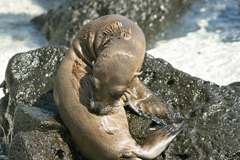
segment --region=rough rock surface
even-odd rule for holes
[[[33,107],[25,106],[17,106],[15,113],[14,120],[13,133],[14,135],[18,133],[19,132],[25,132],[35,130],[43,131],[43,132],[51,130],[65,131],[62,125],[57,121],[58,117],[57,116],[57,112],[50,111],[42,108]]]
[[[45,15],[36,18],[32,21],[39,26],[51,44],[57,44],[69,46],[69,43],[74,36],[79,30],[83,24],[85,24],[91,20],[107,14],[119,14],[124,15],[137,22],[144,32],[146,36],[148,44],[152,44],[156,35],[166,27],[176,20],[184,10],[186,8],[194,1],[192,0],[110,0],[70,0],[56,10],[51,10]]]
[[[57,110],[53,100],[52,94],[50,90],[52,89],[55,74],[58,66],[61,61],[63,56],[66,51],[66,48],[60,47],[49,47],[36,50],[18,54],[11,58],[8,65],[6,73],[6,81],[3,86],[7,93],[4,99],[1,100],[2,103],[1,110],[5,111],[1,113],[1,126],[3,126],[4,136],[2,139],[4,140],[3,144],[9,143],[14,135],[21,131],[27,134],[27,131],[34,131],[38,130],[43,131],[51,131],[49,130],[61,131],[63,127],[60,123],[55,120],[56,118]],[[15,149],[15,147],[11,147],[10,152],[16,152],[11,150]],[[15,144],[19,142],[14,142],[16,139],[11,142]],[[60,144],[64,142],[55,142]],[[47,158],[50,155],[45,154]],[[21,142],[25,140],[24,137]],[[33,133],[36,135],[39,133]]]
[[[170,64],[163,60],[157,59],[147,56],[144,63],[141,78],[147,86],[155,92],[162,99],[176,110],[182,113],[188,126],[174,141],[162,155],[156,158],[160,160],[183,160],[187,159],[194,160],[196,159],[201,160],[209,159],[216,160],[235,160],[240,159],[240,110],[239,83],[235,83],[228,86],[219,86],[213,83],[196,78],[173,68]],[[9,96],[9,102],[8,107],[17,108],[14,119],[18,119],[14,123],[22,123],[22,127],[32,119],[32,124],[36,127],[30,126],[17,132],[14,136],[10,150],[10,156],[14,157],[15,153],[22,154],[27,150],[32,153],[37,153],[29,147],[25,147],[29,144],[35,146],[39,146],[38,151],[42,152],[46,155],[54,153],[50,148],[50,142],[56,141],[54,137],[62,136],[57,131],[59,131],[58,127],[45,129],[38,128],[36,124],[47,124],[41,122],[49,122],[49,117],[56,114],[56,107],[53,102],[51,88],[52,90],[52,77],[56,71],[57,65],[62,59],[65,49],[59,48],[49,47],[25,53],[19,54],[12,58],[8,66],[6,80],[7,88]],[[130,125],[130,130],[136,139],[140,139],[144,137],[146,129],[151,125],[149,121],[135,115],[128,114]],[[17,147],[13,144],[23,144],[23,150],[17,151]],[[37,138],[37,135],[44,138],[47,133],[49,140],[42,138]],[[27,109],[28,106],[34,106],[42,109],[31,108]],[[39,63],[34,63],[36,56]],[[68,143],[60,141],[64,146]],[[46,78],[46,75],[51,75],[50,77]],[[13,129],[15,132],[20,129]],[[45,113],[48,109],[49,113]],[[64,136],[68,136],[67,132]],[[48,145],[41,145],[46,143]]]
[[[33,130],[35,131],[27,132],[20,132],[15,135],[9,151],[9,160],[72,160],[72,156],[71,151],[69,147],[64,141],[64,140],[58,132],[52,131],[45,132],[41,132],[37,130]]]
[[[197,159],[202,160],[206,159],[219,160],[235,160],[240,159],[240,114],[240,106],[239,87],[238,82],[229,86],[219,86],[213,83],[196,78],[175,69],[168,63],[163,60],[157,59],[150,59],[146,58],[143,69],[144,72],[142,77],[145,83],[152,90],[170,104],[184,116],[188,126],[183,133],[178,136],[176,141],[169,146],[165,153],[164,159],[174,160],[183,159],[190,159],[192,160]]]
[[[8,103],[8,96],[6,96],[0,99],[0,160],[7,160],[7,156],[5,155],[7,151],[6,150],[7,148],[6,143],[5,128],[8,128],[8,123],[6,119],[4,118],[5,116],[6,111]]]
[[[13,136],[12,142],[10,146],[9,153],[9,160],[44,160],[48,159],[55,160],[72,160],[73,158],[72,152],[68,144],[70,144],[69,141],[66,141],[68,137],[66,130],[62,124],[57,121],[57,112],[55,112],[41,108],[26,106],[16,106],[16,110],[14,115]]]
[[[55,104],[49,104],[49,102],[41,101],[41,97],[42,98],[49,93],[46,93],[51,89],[53,85],[54,77],[57,68],[61,61],[63,56],[66,51],[66,48],[56,47],[46,47],[48,48],[43,48],[32,51],[17,54],[11,58],[7,67],[6,76],[6,81],[7,89],[11,98],[11,102],[16,106],[19,104],[28,105],[42,106],[42,107],[46,106],[50,106],[49,109],[52,109],[51,105]]]

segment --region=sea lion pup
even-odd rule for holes
[[[106,41],[103,33],[93,32],[91,31],[99,30],[99,32],[105,28],[103,27],[116,23],[121,23],[121,26],[128,25],[132,27],[131,33],[141,29],[135,29],[136,24],[124,17],[115,15],[108,16],[105,16],[94,21],[87,25],[87,35],[87,39],[83,40],[77,36],[66,55],[58,70],[54,88],[54,99],[58,107],[60,116],[66,126],[69,130],[77,146],[83,155],[89,159],[98,160],[136,159],[153,159],[159,155],[182,129],[182,124],[179,124],[174,127],[172,126],[168,126],[154,133],[151,136],[147,137],[143,145],[138,145],[130,134],[126,113],[123,107],[124,103],[122,98],[119,98],[122,94],[112,98],[114,100],[118,99],[117,107],[115,107],[114,112],[103,116],[92,113],[87,107],[90,98],[94,97],[96,86],[96,79],[101,80],[100,75],[96,75],[101,71],[94,71],[94,67],[99,63],[97,59],[111,56],[107,54],[103,54],[112,50],[113,55],[120,58],[122,54],[117,54],[110,48],[123,49],[119,46],[130,47],[124,41],[122,38],[114,38]],[[128,83],[123,79],[113,83],[115,87],[109,86],[111,91],[125,91],[126,88],[121,88],[119,84]],[[142,62],[140,61],[136,68],[133,72],[126,67],[125,66],[127,77],[126,79],[133,79],[133,73],[139,70]],[[108,94],[108,88],[104,88],[105,83],[101,82],[101,87]],[[85,40],[89,40],[91,42],[95,42],[89,45]],[[98,36],[98,34],[103,39],[98,41]],[[119,51],[129,51],[129,48]],[[116,103],[109,103],[112,105],[116,105]],[[93,37],[92,39],[88,37],[89,35]],[[117,69],[110,65],[114,70]],[[131,61],[131,57],[127,62]],[[126,41],[129,37],[127,35]],[[102,67],[103,63],[99,66]],[[119,60],[117,57],[115,60]],[[108,102],[112,100],[107,100]]]
[[[145,41],[145,37],[142,31],[137,24],[122,16],[116,15],[102,17],[87,24],[83,27],[73,42],[72,47],[74,51],[92,70],[94,89],[94,94],[91,94],[90,98],[85,104],[91,112],[98,114],[107,114],[113,111],[113,107],[118,107],[119,99],[127,89],[130,90],[136,90],[137,94],[131,96],[136,98],[131,98],[130,94],[126,97],[133,102],[128,104],[136,104],[135,106],[128,105],[136,110],[136,107],[141,107],[141,111],[149,111],[148,113],[155,115],[165,115],[160,118],[166,117],[169,108],[161,103],[156,104],[156,97],[148,95],[152,92],[144,86],[139,80],[135,80],[139,74],[144,59],[146,42]],[[155,102],[155,105],[149,108],[145,100],[140,103],[140,99],[147,98],[142,96],[148,96],[148,102]],[[155,110],[151,110],[151,108],[155,108]],[[135,100],[139,101],[137,104]]]

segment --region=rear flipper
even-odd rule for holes
[[[173,125],[169,125],[157,131],[150,135],[145,139],[145,143],[141,146],[138,147],[136,152],[134,153],[138,156],[137,157],[145,159],[153,159],[155,158],[163,152],[177,135],[184,129],[184,123],[182,122],[183,123]]]

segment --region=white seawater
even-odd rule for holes
[[[232,82],[240,81],[240,14],[240,0],[198,0],[191,8],[178,22],[175,26],[169,29],[163,34],[160,36],[165,37],[156,44],[156,48],[148,51],[151,55],[167,60],[176,68],[197,77],[214,82],[220,85],[226,85]]]
[[[30,21],[34,17],[44,13],[51,8],[57,7],[63,0],[0,0],[0,84],[4,80],[6,67],[9,59],[17,53],[32,50],[41,47],[45,46],[48,44],[46,39],[44,37],[35,27]],[[0,98],[4,94],[0,88]]]

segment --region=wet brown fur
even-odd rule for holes
[[[54,98],[58,108],[61,117],[64,123],[69,130],[77,146],[83,155],[90,159],[97,160],[137,159],[145,158],[152,159],[162,152],[172,140],[180,132],[180,126],[174,130],[163,130],[146,139],[146,143],[140,147],[130,135],[127,117],[124,108],[124,103],[122,99],[119,99],[120,107],[117,107],[114,112],[109,115],[100,116],[89,111],[87,102],[94,93],[94,85],[93,81],[94,71],[94,67],[98,66],[97,74],[101,71],[104,76],[110,76],[110,80],[115,76],[115,72],[106,72],[106,68],[105,63],[110,61],[113,56],[108,54],[114,54],[117,49],[122,50],[128,54],[133,54],[134,60],[124,64],[128,66],[127,74],[122,76],[126,76],[123,80],[127,79],[130,89],[136,88],[138,95],[130,101],[134,101],[143,96],[146,92],[150,92],[145,88],[141,82],[133,83],[134,74],[140,70],[143,61],[145,49],[145,39],[141,40],[142,32],[138,26],[133,22],[124,17],[116,15],[110,15],[98,19],[86,25],[81,31],[79,36],[74,40],[72,45],[59,68],[56,79],[54,89]],[[130,26],[122,33],[119,27],[122,25]],[[122,83],[122,81],[112,82],[108,83]],[[101,81],[101,75],[96,75]],[[109,75],[105,75],[106,73],[113,74],[114,76]],[[120,60],[118,56],[114,61]],[[111,32],[114,30],[120,32]],[[104,34],[108,35],[105,38]],[[118,71],[122,74],[121,70]],[[117,64],[125,63],[123,62]]]

